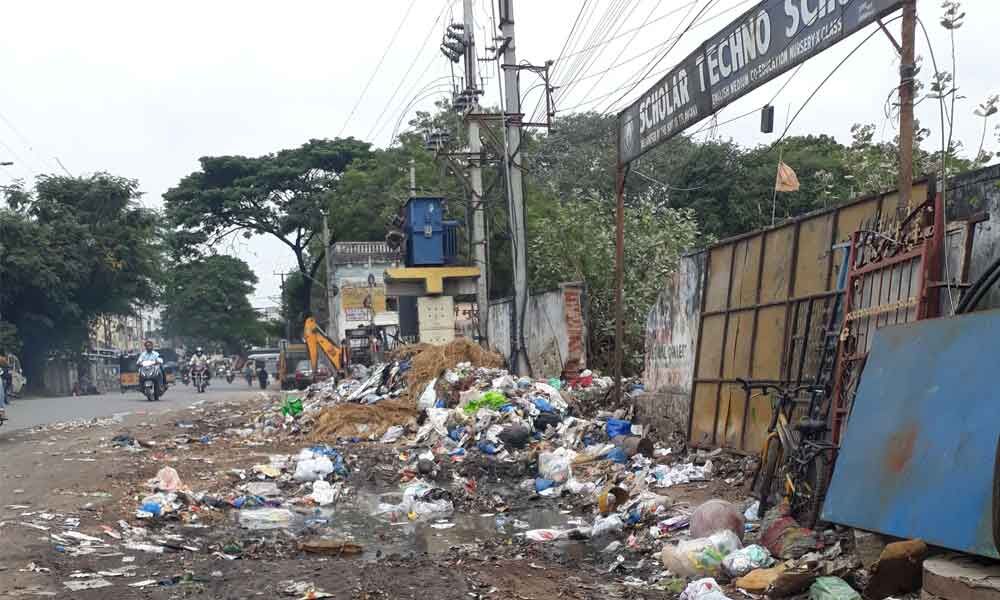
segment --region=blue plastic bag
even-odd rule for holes
[[[485,440],[481,440],[477,446],[481,452],[489,455],[493,455],[497,453],[497,449],[495,445]]]
[[[536,478],[535,483],[535,488],[536,492],[541,492],[554,486],[555,484],[554,480],[540,478]]]
[[[533,399],[534,406],[542,412],[550,413],[554,413],[555,411],[551,404],[545,399],[541,397],[537,397]]]
[[[631,430],[632,424],[630,421],[617,419],[608,419],[606,426],[606,431],[609,438],[613,438],[620,435],[625,436],[631,435]]]
[[[616,463],[621,464],[625,464],[628,462],[628,458],[624,451],[620,448],[616,447],[608,452],[604,457]]]

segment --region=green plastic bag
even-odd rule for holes
[[[505,395],[497,390],[491,390],[486,392],[480,397],[469,402],[464,408],[464,412],[469,415],[474,414],[481,408],[488,408],[492,410],[498,410],[509,403]]]
[[[809,587],[809,600],[860,600],[861,596],[842,579],[838,577],[820,577]]]
[[[285,400],[281,408],[281,411],[283,415],[297,416],[303,412],[303,407],[301,399],[297,397],[290,397]]]

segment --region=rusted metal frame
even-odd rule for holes
[[[802,385],[802,379],[806,356],[809,350],[809,343],[810,331],[812,324],[812,317],[814,300],[807,300],[804,330],[802,337],[802,348],[799,354],[799,359],[798,372],[796,378],[796,385]]]
[[[786,381],[790,381],[793,370],[793,362],[796,355],[796,350],[798,338],[797,331],[799,319],[799,312],[802,302],[797,300],[787,303],[795,305],[786,307],[786,321],[791,323],[791,330],[786,326],[785,338],[787,349],[787,364],[782,364],[782,370],[781,375]],[[787,317],[789,310],[792,314],[790,321]]]
[[[723,383],[730,384],[736,384],[739,382],[734,378],[716,378],[707,377],[695,380],[700,383],[715,384],[719,384]],[[787,384],[788,381],[767,379],[755,379],[754,382],[778,384]]]
[[[733,274],[736,256],[735,245],[730,248],[730,259],[727,288],[726,292],[726,311],[723,326],[722,344],[720,356],[720,363],[718,372],[720,379],[723,378],[726,361],[726,350],[728,342],[728,334],[730,315],[730,309],[732,301]],[[720,444],[717,438],[722,399],[722,386],[718,385],[716,391],[716,406],[715,415],[713,421],[712,442],[714,446],[719,446]]]
[[[756,278],[756,290],[754,298],[753,316],[750,345],[750,351],[748,355],[747,372],[748,378],[754,378],[753,363],[756,347],[757,335],[760,310],[759,306],[762,292],[763,269],[765,257],[765,235],[759,236],[760,246],[758,257],[758,266]],[[745,437],[748,424],[748,417],[750,410],[750,394],[744,390],[744,408],[740,436],[740,448],[745,447],[746,441]]]
[[[918,248],[883,259],[877,262],[871,262],[860,268],[853,270],[857,275],[861,275],[880,270],[891,264],[905,261],[921,255],[924,249]]]
[[[921,298],[925,303],[918,312],[918,319],[936,317],[940,315],[940,293],[932,286],[933,282],[940,281],[942,277],[943,247],[945,235],[945,209],[941,195],[937,193],[934,198],[934,210],[933,233],[930,240],[925,240],[924,246],[925,252],[922,271],[923,277],[921,288]]]
[[[989,217],[989,213],[985,211],[980,211],[969,216],[965,223],[965,227],[966,231],[962,267],[960,275],[962,284],[969,284],[969,272],[976,226],[978,223],[988,221]]]
[[[766,302],[752,304],[741,307],[737,310],[762,309],[787,304],[795,303],[810,300],[819,300],[827,298],[835,294],[835,291],[819,292],[798,297]],[[715,316],[724,314],[727,310],[719,310],[717,311],[709,311],[703,314],[706,316]]]
[[[848,365],[846,343],[840,343],[838,351],[838,358],[835,370],[833,396],[833,409],[830,417],[832,429],[831,435],[834,443],[839,444],[842,426],[841,422],[845,411],[842,405],[844,390],[844,378]],[[845,281],[844,315],[849,314],[854,307],[854,285],[857,278],[852,269],[857,257],[859,234],[856,230],[851,235],[851,243],[846,251],[850,253],[848,260],[848,271]],[[850,327],[845,321],[844,327]]]
[[[801,221],[797,221],[794,226],[789,265],[789,274],[786,298],[786,303],[792,302],[793,293],[795,284],[798,252],[798,246],[800,235]],[[782,372],[778,374],[787,381],[790,377],[790,359],[791,353],[790,348],[792,332],[789,326],[790,310],[786,306],[785,317],[784,338],[782,346],[780,361]],[[796,320],[797,318],[797,309],[798,305],[796,302]]]
[[[693,447],[692,438],[693,417],[695,409],[695,404],[697,395],[698,375],[698,371],[700,363],[700,352],[703,341],[703,328],[705,313],[705,309],[707,298],[708,275],[711,267],[711,250],[705,250],[706,257],[705,264],[701,276],[702,281],[700,286],[701,292],[699,317],[698,318],[698,336],[694,351],[693,376],[691,390],[691,397],[689,401],[689,406],[687,427],[688,439],[688,445]]]

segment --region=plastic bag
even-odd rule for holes
[[[566,531],[551,529],[537,529],[525,532],[525,536],[528,540],[542,542],[556,540],[566,536]]]
[[[435,387],[437,382],[437,378],[434,378],[428,383],[418,400],[418,408],[422,410],[428,409],[434,407],[437,399]]]
[[[842,579],[838,577],[820,577],[809,587],[809,600],[860,600],[860,595],[848,584]]]
[[[389,428],[382,437],[380,441],[383,443],[390,443],[395,441],[403,435],[405,428],[401,426],[396,425]]]
[[[688,584],[680,596],[680,600],[729,600],[717,582],[712,578],[702,578]]]
[[[241,510],[239,514],[239,521],[241,526],[248,529],[259,530],[276,529],[288,527],[290,525],[293,515],[288,509],[278,508],[255,508],[247,510]]]
[[[595,520],[591,530],[592,537],[600,537],[604,535],[608,535],[620,532],[624,529],[624,523],[616,513],[604,518],[598,516]]]
[[[463,409],[465,413],[471,415],[476,413],[481,408],[487,408],[495,411],[508,404],[509,402],[504,394],[495,390],[491,390],[486,392],[479,397],[469,402]]]
[[[711,499],[701,504],[692,512],[690,524],[690,533],[692,537],[698,538],[707,536],[719,531],[726,530],[732,531],[741,541],[745,531],[744,515],[733,503],[720,499]]]
[[[288,416],[297,416],[303,412],[303,408],[302,399],[295,397],[288,397],[282,405],[281,410],[281,414]]]
[[[538,469],[540,477],[551,480],[559,484],[564,483],[570,479],[572,475],[571,470],[571,464],[577,454],[575,452],[566,448],[559,448],[552,452],[544,452],[539,455],[538,460]]]
[[[151,486],[156,489],[168,492],[176,491],[182,487],[182,483],[178,473],[173,467],[165,466],[158,471],[154,479],[150,481]]]
[[[296,481],[313,481],[324,478],[334,471],[334,466],[329,457],[321,455],[311,458],[301,459],[297,462],[295,471],[293,477]]]
[[[340,492],[339,483],[336,487],[324,480],[317,480],[312,482],[312,492],[307,496],[312,500],[321,506],[333,504],[336,500]]]
[[[620,435],[626,436],[631,435],[631,429],[632,423],[629,421],[617,419],[608,419],[606,426],[606,431],[609,438],[613,438]]]
[[[729,554],[722,560],[722,569],[729,577],[734,578],[741,577],[758,568],[767,568],[774,564],[774,560],[766,549],[758,545],[750,545]]]
[[[721,574],[721,561],[729,554],[741,548],[742,544],[733,532],[726,530],[715,533],[709,537],[682,541],[675,546],[666,544],[661,553],[661,559],[665,567],[675,574],[682,577],[703,576],[713,576]]]

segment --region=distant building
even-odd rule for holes
[[[260,319],[266,322],[282,322],[281,307],[276,305],[272,306],[256,307],[254,309]]]
[[[338,340],[347,339],[349,331],[363,329],[373,324],[395,335],[399,325],[398,298],[385,296],[384,272],[387,268],[399,266],[402,262],[399,253],[391,251],[386,242],[338,242],[332,247],[334,268],[333,280],[338,292],[334,299],[334,306],[337,311],[338,332],[328,331],[331,336]]]

